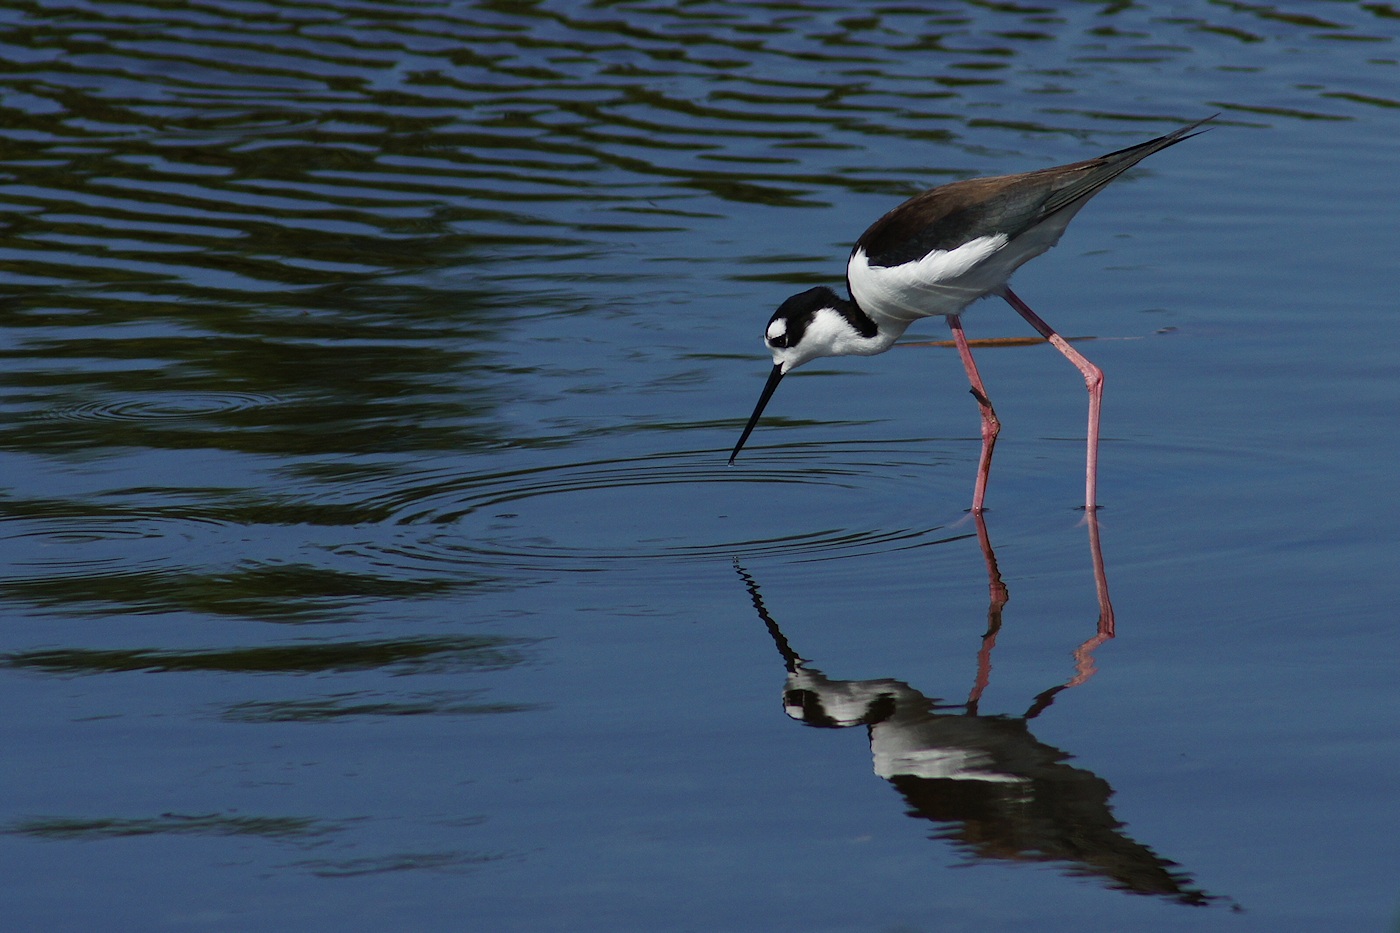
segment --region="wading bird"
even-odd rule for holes
[[[1011,290],[1007,282],[1016,268],[1053,247],[1077,212],[1108,183],[1145,158],[1194,135],[1211,117],[1162,136],[1097,158],[1021,174],[958,181],[917,194],[877,220],[857,240],[847,264],[848,300],[826,287],[816,287],[785,300],[770,319],[764,337],[775,362],[756,407],[728,461],[733,463],[784,375],[809,360],[827,356],[879,354],[890,348],[915,319],[946,316],[982,416],[982,446],[971,511],[982,512],[993,449],[1000,425],[976,367],[959,317],[969,304],[988,295],[999,295],[1083,373],[1089,393],[1085,507],[1096,509],[1097,459],[1103,372],[1074,349]]]

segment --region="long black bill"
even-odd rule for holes
[[[740,437],[729,459],[729,465],[733,464],[738,454],[759,420],[766,405],[776,389],[784,374],[781,364],[775,364],[763,389],[755,409]]]

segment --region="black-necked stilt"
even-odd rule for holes
[[[841,355],[872,355],[888,350],[916,318],[946,316],[981,412],[983,442],[971,511],[981,512],[999,423],[983,385],[961,325],[960,314],[973,300],[998,294],[1080,370],[1090,391],[1085,508],[1096,508],[1097,455],[1103,372],[1076,351],[1009,288],[1008,279],[1019,266],[1053,247],[1077,212],[1102,188],[1141,160],[1198,133],[1191,132],[1215,117],[1209,117],[1164,136],[1093,159],[1026,173],[954,182],[916,195],[877,220],[856,242],[847,264],[848,300],[821,286],[788,298],[770,319],[764,336],[775,362],[755,409],[731,455],[732,464],[785,373],[814,358]]]

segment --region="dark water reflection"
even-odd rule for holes
[[[1269,931],[1382,924],[1396,901],[1383,865],[1395,767],[1391,555],[1395,330],[1390,312],[1399,16],[1387,3],[949,4],[934,8],[793,2],[16,2],[0,11],[0,678],[11,767],[0,781],[8,919],[20,929],[426,929],[575,929],[600,916],[614,929],[1082,928],[1085,917],[1128,930],[1249,922]],[[959,676],[985,560],[963,515],[975,452],[975,412],[954,360],[933,346],[802,374],[742,464],[723,461],[766,367],[756,335],[772,304],[798,285],[835,284],[849,239],[892,203],[928,184],[1097,156],[1219,109],[1222,129],[1106,196],[1028,277],[1067,334],[1172,339],[1098,342],[1109,383],[1102,471],[1120,637],[1083,621],[1108,596],[1071,525],[1082,389],[1034,347],[1000,349],[983,364],[1020,446],[998,465],[997,540],[1036,619],[1007,633],[992,692],[1036,697],[1069,645],[1084,645],[1054,718],[959,712],[1086,791],[1030,842],[952,834],[983,870],[881,821],[890,808],[840,773],[856,757],[774,726],[731,562],[738,557],[821,657],[840,657],[856,683],[904,684],[916,716],[946,716],[916,686]],[[1002,871],[1009,856],[1064,864],[1164,898],[1131,898],[1051,872]],[[1068,852],[1070,824],[1089,827],[1120,867]],[[1227,892],[1252,912],[1181,910],[1203,890]],[[1017,336],[1005,319],[975,310],[976,336]],[[1324,795],[1299,775],[1323,772],[1348,794]],[[913,623],[932,602],[946,626]],[[795,790],[775,760],[810,777]]]
[[[502,650],[506,644],[502,639],[407,640],[387,643],[321,642],[315,644],[180,652],[161,650],[56,650],[19,653],[0,658],[0,664],[54,673],[89,674],[140,671],[154,672],[201,671],[305,673],[428,664],[491,668],[505,667],[519,662]]]

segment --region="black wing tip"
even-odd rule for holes
[[[1209,131],[1215,127],[1204,126],[1222,116],[1220,111],[1145,142],[1123,148],[1102,156],[1099,160],[1111,160],[1118,156],[1142,153],[1134,162],[1185,140]]]
[[[1170,139],[1172,143],[1179,142],[1209,131],[1217,127],[1204,125],[1213,121],[1222,115],[1219,111],[1204,118],[1194,122],[1162,137],[1164,139]]]

